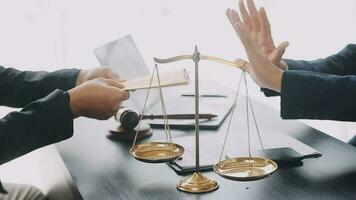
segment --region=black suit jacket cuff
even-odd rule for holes
[[[78,75],[80,71],[79,69],[64,69],[56,71],[55,71],[48,74],[48,76],[43,83],[43,86],[50,86],[50,88],[59,89],[66,91],[71,89],[76,86],[76,80]]]

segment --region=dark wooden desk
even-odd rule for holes
[[[171,200],[186,199],[209,199],[213,200],[222,199],[316,199],[356,199],[356,148],[349,145],[296,121],[282,121],[277,112],[259,103],[254,103],[261,130],[282,131],[320,151],[324,155],[319,158],[304,160],[302,166],[285,168],[281,168],[270,177],[262,180],[247,182],[241,182],[226,180],[211,172],[205,173],[210,177],[214,178],[219,182],[220,188],[215,192],[197,195],[181,192],[176,189],[176,184],[182,178],[165,164],[148,164],[137,161],[128,154],[129,145],[111,141],[105,137],[108,128],[112,125],[112,121],[99,121],[82,118],[75,120],[75,136],[69,140],[58,144],[59,151],[82,197],[89,200],[112,199],[153,199]],[[173,137],[193,137],[194,131],[173,131]],[[201,134],[225,134],[226,121],[217,133],[210,131],[202,131]],[[154,136],[148,140],[156,140],[164,137],[162,130],[155,130]],[[243,106],[239,107],[239,118],[244,116]],[[233,130],[240,130],[238,126]]]

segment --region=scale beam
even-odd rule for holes
[[[199,55],[199,59],[202,60],[206,60],[216,62],[225,65],[238,68],[243,69],[247,62],[241,59],[236,60],[238,61],[233,62],[219,57],[207,55]],[[194,60],[194,55],[182,55],[178,56],[172,57],[165,59],[154,58],[155,63],[164,64],[180,61],[185,60]]]

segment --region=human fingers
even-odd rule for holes
[[[261,24],[261,31],[263,35],[263,37],[271,46],[271,48],[275,49],[275,47],[272,36],[271,31],[270,24],[265,10],[262,6],[259,11],[260,20]]]
[[[124,82],[127,81],[123,78],[119,76],[121,75],[119,75],[113,71],[111,70],[110,69],[107,73],[106,77],[110,79],[112,79],[116,80],[120,82]]]
[[[111,100],[107,102],[108,110],[106,119],[116,114],[118,110],[122,104],[122,101],[124,101],[128,99],[129,97],[129,95],[127,91],[120,89],[119,89],[115,87],[110,87],[110,92]]]
[[[100,69],[103,75],[103,78],[114,79],[119,80],[120,78],[120,76],[114,72],[108,67],[102,66],[104,67],[100,67],[102,68]]]
[[[101,81],[105,83],[110,86],[121,89],[125,88],[124,87],[124,85],[120,82],[116,80],[110,79],[100,78],[102,79],[98,79]]]
[[[130,95],[129,92],[122,89],[120,89],[113,87],[115,98],[116,98],[120,101],[124,101],[128,99],[129,99]]]
[[[260,22],[258,12],[254,3],[253,0],[247,0],[247,4],[249,12],[251,17],[250,16],[251,21],[252,29],[256,31],[256,32],[260,31]]]
[[[127,91],[120,89],[121,95],[121,99],[124,100],[125,100],[129,99],[130,95],[129,91]]]
[[[241,18],[239,16],[236,11],[232,9],[228,9],[227,14],[229,18],[231,23],[232,23],[235,30],[245,48],[248,53],[248,51],[255,52],[256,50],[255,51],[254,46],[256,46],[250,38],[250,32],[245,26],[242,22]]]
[[[239,1],[239,6],[241,14],[243,21],[243,22],[248,30],[251,30],[252,28],[251,22],[249,14],[246,9],[245,4],[244,6],[244,1],[242,0]]]
[[[279,64],[280,63],[283,56],[287,47],[289,46],[289,41],[288,43],[287,41],[282,43],[271,53],[271,57],[270,55],[272,62],[273,62],[277,64]]]
[[[245,48],[251,48],[252,46],[252,44],[250,40],[249,33],[246,29],[244,25],[240,19],[239,16],[236,21],[235,21],[233,25],[235,30],[239,37],[246,50],[248,50]]]
[[[230,21],[238,36],[239,36],[239,34],[235,26],[235,23],[238,21],[242,24],[241,20],[239,16],[236,11],[232,9],[228,9],[226,13],[227,13],[228,18]]]

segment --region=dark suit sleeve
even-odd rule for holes
[[[285,71],[282,79],[281,98],[281,117],[285,119],[319,119],[328,120],[351,121],[356,121],[356,76],[351,75],[343,76],[334,75],[315,72],[296,70]]]
[[[66,69],[53,72],[50,73],[41,71],[36,72],[28,71],[19,71],[15,69],[9,68],[5,68],[0,65],[0,105],[3,105],[13,107],[23,107],[28,104],[36,100],[44,97],[56,89],[60,89],[64,91],[68,90],[75,86],[76,77],[80,71],[76,69]]]
[[[337,54],[333,55],[323,59],[313,60],[315,61],[292,60],[288,59],[284,60],[288,66],[288,71],[293,70],[299,70],[315,72],[330,74],[343,76],[348,75],[356,75],[356,44],[349,44]],[[261,88],[261,92],[262,90],[266,96],[278,96],[279,94],[277,92],[263,88]]]
[[[348,75],[356,75],[356,44],[349,44],[337,54],[330,56],[326,58],[312,61],[292,60],[285,60],[288,66],[288,70],[300,70],[316,72],[324,73],[343,76]]]
[[[66,139],[72,136],[73,132],[73,117],[69,105],[69,95],[61,90],[57,89],[45,97],[36,101],[35,101],[28,105],[19,112],[12,112],[2,119],[0,121],[0,164],[4,163],[38,148]]]

